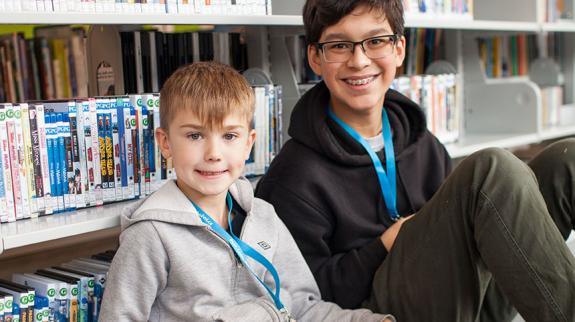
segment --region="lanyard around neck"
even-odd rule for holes
[[[385,108],[382,109],[382,134],[384,141],[384,150],[386,161],[386,165],[387,173],[378,157],[371,147],[368,142],[351,127],[335,115],[328,105],[328,115],[351,136],[359,143],[360,143],[367,152],[371,159],[377,175],[383,197],[390,217],[393,221],[397,221],[400,217],[396,207],[396,174],[394,150],[390,123]]]
[[[280,281],[279,276],[274,266],[262,255],[250,246],[234,235],[232,228],[231,212],[233,205],[232,199],[229,191],[226,198],[228,209],[228,221],[230,233],[227,232],[204,211],[192,201],[192,203],[198,213],[201,220],[214,232],[228,243],[237,255],[241,262],[264,287],[272,298],[278,310],[282,312],[286,312],[286,310],[280,299]],[[249,256],[262,265],[271,273],[275,283],[275,292],[261,279],[256,274],[247,261],[246,256]]]

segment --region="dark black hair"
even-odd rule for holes
[[[307,0],[303,9],[303,18],[307,40],[309,45],[318,42],[323,31],[328,27],[338,23],[344,17],[352,12],[357,6],[364,5],[371,10],[375,10],[385,16],[391,27],[393,32],[398,35],[403,35],[404,29],[404,22],[402,0]]]

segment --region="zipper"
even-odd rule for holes
[[[206,226],[201,227],[209,232],[218,239],[225,244],[226,248],[232,259],[238,268],[242,267],[244,266],[237,256],[235,252],[226,240],[214,232],[213,230]]]

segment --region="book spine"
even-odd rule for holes
[[[33,157],[30,127],[29,110],[29,104],[20,104],[21,111],[20,115],[22,147],[23,168],[22,175],[25,176],[24,181],[29,206],[30,216],[34,218],[38,216],[38,205],[34,176],[34,171],[32,157]]]
[[[45,205],[43,181],[41,161],[40,144],[40,138],[39,134],[37,118],[38,118],[36,106],[31,104],[29,107],[29,117],[30,135],[32,147],[32,156],[33,178],[33,182],[35,190],[35,201],[39,214],[45,214]]]
[[[53,144],[54,150],[53,159],[55,170],[55,184],[57,191],[57,203],[58,211],[61,212],[65,210],[64,197],[64,190],[65,164],[65,160],[64,141],[60,123],[61,123],[61,114],[59,117],[57,113],[53,113],[51,120],[55,135],[53,139]]]
[[[155,150],[154,127],[155,99],[154,95],[147,95],[146,104],[148,118],[147,141],[148,164],[149,172],[149,181],[148,190],[150,194],[154,190],[155,192],[156,182]]]
[[[95,182],[94,153],[92,133],[90,111],[90,102],[85,100],[82,104],[82,129],[84,140],[85,157],[85,161],[86,172],[85,176],[87,180],[87,185],[85,191],[87,191],[87,202],[89,206],[96,206]]]
[[[23,218],[30,218],[32,213],[28,183],[28,175],[29,171],[26,160],[27,150],[23,126],[24,124],[28,124],[28,121],[22,123],[23,110],[27,116],[27,104],[14,105],[15,127],[16,139],[19,167],[19,177],[22,200],[22,206]]]
[[[4,177],[3,173],[1,173],[0,176],[0,223],[8,222],[8,212],[6,200],[6,191]],[[7,153],[5,152],[7,151],[3,151],[0,140],[0,171],[2,171],[4,162],[3,159],[3,155]],[[0,309],[0,313],[2,313],[2,309]]]
[[[120,158],[121,151],[120,147],[119,126],[118,121],[117,100],[110,99],[110,109],[109,109],[111,117],[111,129],[113,152],[114,171],[115,185],[115,201],[123,200],[122,176],[123,174],[121,168],[121,156]]]
[[[145,122],[142,116],[146,115],[146,120],[148,115],[142,110],[146,109],[142,103],[142,99],[140,96],[138,99],[138,103],[136,106],[136,118],[138,129],[138,151],[139,167],[139,171],[140,179],[139,177],[140,192],[140,196],[146,196],[146,177],[147,171],[145,159],[145,152],[144,143],[145,139],[144,134],[144,128],[147,127],[147,120]]]
[[[124,139],[126,158],[126,173],[128,189],[128,198],[132,200],[135,196],[134,179],[134,165],[133,142],[133,131],[131,112],[131,104],[129,99],[125,98],[123,101],[123,114],[124,118],[123,122],[124,126]]]
[[[130,120],[132,132],[132,149],[133,165],[134,187],[134,191],[135,197],[139,197],[141,195],[140,180],[140,168],[139,145],[139,128],[136,109],[132,103],[131,99]]]
[[[77,124],[77,136],[79,161],[80,179],[78,183],[78,192],[76,202],[78,208],[85,207],[89,205],[89,193],[90,189],[88,184],[87,169],[87,153],[85,143],[84,108],[83,110],[84,105],[88,105],[86,101],[76,101],[76,110],[77,114],[76,118]]]
[[[144,176],[142,182],[144,185],[144,194],[149,196],[150,192],[150,161],[149,156],[150,152],[149,145],[150,141],[148,112],[146,106],[142,106],[141,116],[142,115],[141,121],[142,129],[141,158],[142,172]]]
[[[14,199],[16,220],[23,219],[24,217],[23,212],[22,193],[22,189],[19,178],[20,174],[20,170],[19,153],[17,143],[15,108],[17,106],[10,106],[7,112],[7,133],[9,145],[10,162],[11,168],[12,184]]]
[[[124,120],[124,98],[119,98],[116,102],[117,119],[118,137],[118,141],[119,145],[117,150],[119,150],[120,164],[121,181],[120,183],[122,191],[121,190],[122,200],[129,199],[128,178],[127,163],[126,140],[126,126]]]
[[[70,123],[69,113],[62,113],[62,121],[60,126],[63,136],[63,146],[65,159],[64,164],[65,165],[64,170],[63,185],[65,200],[65,210],[72,210],[76,208],[75,203],[75,196],[74,175],[75,177],[74,168],[74,155],[71,130]]]
[[[60,202],[60,196],[61,188],[59,183],[60,175],[60,166],[58,160],[59,156],[58,136],[56,122],[56,115],[53,113],[45,113],[46,142],[50,183],[50,187],[52,196],[51,200],[51,204],[53,208],[53,212],[57,212],[61,211]]]
[[[103,202],[108,201],[109,197],[109,188],[107,167],[106,146],[105,120],[105,115],[102,109],[101,102],[98,102],[97,126],[98,140],[99,151],[100,163],[100,170],[102,181]]]
[[[74,208],[79,208],[78,201],[81,190],[80,184],[81,180],[79,157],[80,151],[79,151],[77,115],[77,108],[75,102],[71,101],[68,105],[68,116],[69,122],[66,123],[69,127],[70,135],[70,144],[72,168],[70,172],[68,172],[68,182],[69,192],[71,196],[71,201],[74,205]]]
[[[160,99],[159,95],[154,95],[153,117],[152,136],[152,143],[154,159],[154,186],[151,188],[155,191],[159,189],[162,183],[161,170],[161,160],[162,156],[159,144],[157,144],[155,136],[156,131],[160,126],[160,109],[159,111],[160,103]]]
[[[44,106],[40,104],[36,105],[37,124],[39,140],[40,159],[43,187],[45,208],[44,213],[47,214],[52,214],[55,207],[56,209],[55,200],[52,194],[50,178],[49,161],[47,143],[47,136],[45,120]]]
[[[7,131],[6,117],[6,110],[2,108],[0,111],[0,148],[2,151],[2,168],[0,169],[4,184],[5,193],[6,211],[7,221],[12,222],[16,220],[16,213],[13,189],[11,167],[10,148]]]
[[[113,143],[112,132],[112,116],[110,112],[109,103],[108,101],[106,113],[104,115],[104,126],[105,142],[106,164],[106,169],[108,177],[108,182],[109,194],[108,201],[112,201],[116,200],[115,182],[114,163]]]
[[[56,159],[59,168],[57,174],[58,174],[57,183],[59,187],[59,211],[65,211],[70,202],[69,197],[67,181],[67,163],[65,141],[65,127],[63,123],[63,113],[56,113],[56,123],[57,139],[56,143],[58,148],[58,155]]]
[[[97,103],[96,99],[89,99],[89,112],[90,119],[89,121],[92,140],[92,154],[94,170],[93,169],[94,177],[94,194],[96,205],[103,205],[103,180],[101,168],[100,140],[98,130],[98,124]]]

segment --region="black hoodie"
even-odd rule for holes
[[[394,222],[390,220],[371,159],[362,147],[326,114],[330,95],[325,83],[321,82],[303,96],[293,109],[289,130],[290,139],[273,161],[267,173],[260,181],[256,190],[257,196],[271,203],[294,237],[316,279],[324,300],[335,302],[344,308],[357,308],[369,296],[374,273],[388,254],[379,237]],[[437,190],[451,169],[451,160],[443,145],[426,129],[425,116],[417,105],[396,91],[387,90],[384,105],[388,113],[392,129],[397,171],[397,209],[401,216],[411,215],[421,208]],[[382,151],[376,153],[385,166],[385,159]]]

